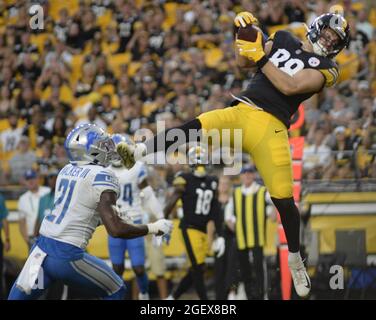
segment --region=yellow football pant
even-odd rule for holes
[[[243,103],[240,103],[233,107],[215,110],[201,114],[198,118],[201,123],[203,129],[207,130],[216,129],[221,130],[228,129],[232,132],[233,129],[241,129],[242,143],[243,151],[251,155],[259,173],[263,180],[271,196],[278,199],[289,198],[293,196],[293,187],[292,164],[287,128],[283,123],[274,116],[266,112],[247,105]],[[233,144],[234,134],[232,134],[230,140],[232,146]]]
[[[208,253],[207,234],[203,232],[196,229],[190,228],[182,228],[181,231],[182,241],[183,241],[186,253],[189,259],[190,265],[193,266],[203,264]]]

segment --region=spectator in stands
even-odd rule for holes
[[[287,18],[284,13],[285,7],[283,3],[281,6],[281,2],[276,0],[269,0],[266,2],[262,3],[259,15],[258,14],[259,21],[260,21],[262,25],[269,26],[281,25],[287,23]]]
[[[370,39],[368,37],[366,33],[365,33],[361,30],[357,28],[355,19],[348,19],[348,21],[350,29],[350,39],[349,46],[348,46],[350,51],[360,56],[362,56],[366,53],[368,44]]]
[[[30,144],[32,149],[35,149],[43,143],[46,139],[50,139],[51,138],[51,134],[45,127],[45,118],[40,106],[35,106],[32,113],[31,120],[30,124],[29,124],[24,128],[23,135],[28,136],[30,140]]]
[[[19,116],[16,110],[12,110],[8,113],[8,117],[7,121],[9,125],[9,128],[5,130],[0,133],[0,137],[1,151],[4,159],[8,159],[12,154],[16,150],[22,136],[23,128],[19,126]]]
[[[69,25],[67,34],[66,39],[66,45],[70,48],[72,53],[76,54],[80,53],[84,46],[84,37],[79,25],[77,22],[73,22],[73,23]]]
[[[38,47],[34,44],[32,44],[30,40],[31,36],[29,32],[25,32],[21,34],[21,41],[14,46],[14,52],[17,54],[26,53],[37,53],[39,52]]]
[[[11,109],[12,110],[15,106],[15,100],[8,86],[5,85],[1,87],[0,96],[0,118],[4,118],[7,117]]]
[[[363,9],[358,12],[357,17],[356,29],[362,31],[367,36],[368,40],[371,40],[372,38],[374,28],[368,20],[368,16],[369,12],[365,9]]]
[[[40,101],[36,96],[30,83],[24,83],[22,87],[22,90],[18,97],[16,108],[20,113],[20,115],[24,118],[30,123],[33,107],[36,106],[40,106]]]
[[[54,207],[54,201],[56,184],[57,176],[59,172],[56,168],[52,167],[50,167],[48,171],[48,173],[46,177],[47,185],[50,189],[50,191],[42,196],[40,198],[37,217],[34,230],[34,237],[38,236],[39,234],[39,229],[41,224],[44,217],[51,214]]]
[[[10,236],[10,232],[7,218],[8,214],[8,210],[5,203],[5,200],[2,194],[0,194],[0,300],[2,300],[4,296],[3,287],[3,251],[7,252],[9,251],[11,247]],[[4,241],[3,243],[2,236],[2,230],[4,230]]]
[[[87,117],[84,118],[77,121],[75,125],[77,126],[86,123],[93,123],[104,129],[108,128],[107,127],[106,123],[104,122],[98,114],[96,106],[92,106],[88,111],[87,113]]]
[[[117,110],[113,108],[111,98],[112,97],[108,94],[104,94],[101,100],[95,107],[100,117],[105,123],[107,126],[111,124],[114,120],[116,116],[117,112]]]
[[[1,87],[7,87],[10,91],[12,95],[14,95],[17,88],[19,88],[19,82],[14,75],[14,73],[12,69],[12,63],[4,59],[6,61],[4,61],[0,76],[0,83]]]
[[[19,227],[21,235],[28,247],[30,249],[35,239],[34,234],[36,221],[38,216],[39,204],[41,197],[50,192],[50,188],[46,187],[40,185],[39,177],[36,171],[29,169],[24,174],[24,184],[28,190],[19,198],[18,204],[19,222]]]
[[[98,57],[97,58],[95,62],[96,64],[96,83],[101,86],[101,85],[114,84],[115,82],[115,78],[113,72],[110,70],[108,65],[106,56],[102,55]]]
[[[96,73],[96,67],[94,63],[92,62],[88,62],[83,65],[82,70],[82,75],[78,81],[77,82],[74,95],[77,97],[83,96],[88,94],[94,91],[95,87]]]
[[[31,54],[28,53],[23,55],[23,59],[21,64],[20,65],[17,70],[21,77],[25,79],[27,79],[33,81],[33,82],[37,80],[41,73],[41,68],[35,63]]]
[[[335,126],[338,126],[344,124],[346,115],[349,110],[347,109],[346,102],[344,98],[340,96],[335,96],[333,100],[333,106],[332,108],[329,112],[330,118],[332,122]]]
[[[292,0],[288,1],[284,9],[286,15],[288,23],[298,22],[302,23],[306,21],[307,5],[307,3],[303,1],[297,0]]]
[[[37,158],[34,151],[30,147],[30,139],[26,136],[22,136],[19,141],[18,148],[13,157],[10,158],[9,162],[9,170],[7,174],[10,184],[19,184],[23,175],[26,170],[32,169],[33,165],[35,165]]]
[[[310,177],[315,179],[319,177],[323,170],[330,164],[331,150],[324,142],[325,136],[324,130],[319,129],[315,131],[314,138],[312,143],[304,147],[303,160],[303,167],[305,174],[310,173]]]

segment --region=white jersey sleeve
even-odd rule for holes
[[[142,183],[147,177],[147,170],[146,166],[142,162],[138,162],[137,164],[138,168],[138,172],[137,181],[138,185]]]
[[[104,170],[98,172],[95,176],[92,183],[92,191],[94,199],[98,202],[102,193],[105,191],[112,191],[116,193],[118,198],[120,194],[120,188],[118,179],[112,171],[110,170],[102,169]]]

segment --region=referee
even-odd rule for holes
[[[250,165],[245,165],[241,171],[241,180],[242,184],[234,189],[233,195],[225,209],[225,219],[227,226],[235,232],[237,251],[241,280],[244,284],[246,293],[248,299],[264,299],[265,289],[266,285],[264,267],[264,259],[263,248],[266,242],[266,216],[273,212],[272,202],[266,188],[255,181],[255,167]],[[253,286],[252,283],[253,277],[255,281]]]

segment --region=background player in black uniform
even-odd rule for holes
[[[204,280],[204,271],[205,259],[209,250],[212,248],[213,244],[215,229],[215,223],[220,213],[220,206],[217,197],[218,180],[217,177],[208,175],[205,168],[204,163],[207,163],[207,154],[205,149],[199,146],[191,148],[188,153],[189,162],[192,166],[192,172],[182,173],[178,173],[173,181],[174,191],[165,208],[165,216],[169,216],[177,201],[181,198],[183,211],[183,216],[180,221],[180,228],[183,242],[190,265],[188,272],[183,278],[169,299],[177,299],[194,284],[197,294],[201,300],[208,300]],[[224,249],[224,242],[223,238],[217,238],[214,243],[217,250],[223,253]],[[222,245],[218,246],[219,241]]]
[[[311,286],[309,278],[299,252],[300,244],[299,234],[300,226],[299,211],[294,202],[293,193],[292,163],[287,131],[290,124],[290,119],[302,102],[322,90],[324,86],[331,86],[337,81],[338,71],[336,64],[332,60],[349,42],[349,28],[345,19],[340,15],[329,13],[317,17],[308,29],[306,41],[302,42],[288,32],[280,31],[271,36],[263,46],[262,39],[263,35],[259,33],[255,42],[236,40],[237,48],[238,64],[243,67],[257,66],[257,72],[250,82],[248,89],[239,95],[232,104],[232,108],[219,109],[201,114],[198,118],[178,127],[184,131],[187,140],[191,129],[203,129],[203,133],[217,129],[222,133],[225,128],[232,132],[236,129],[242,129],[242,149],[250,154],[281,216],[289,247],[289,266],[297,294],[303,298],[309,294]],[[166,141],[166,132],[162,132],[145,143],[134,146],[122,144],[117,147],[126,166],[132,166],[134,161],[146,154],[159,151],[158,146],[165,146],[161,149],[165,151],[176,141]],[[235,17],[236,26],[251,24],[257,21],[250,12],[242,12]],[[166,144],[157,143],[161,138]]]

